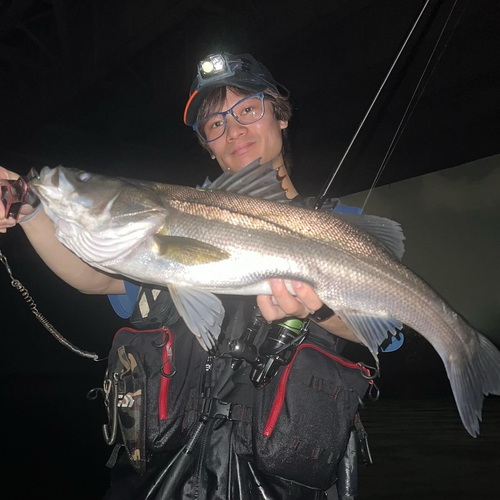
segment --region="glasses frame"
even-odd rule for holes
[[[192,125],[193,130],[197,133],[198,137],[205,143],[210,143],[215,141],[221,138],[225,134],[227,126],[227,115],[229,114],[240,124],[245,126],[250,125],[257,122],[262,119],[265,113],[265,106],[264,99],[272,96],[263,92],[258,93],[250,96],[245,97],[237,102],[229,109],[227,111],[214,113],[208,115],[199,120]],[[246,100],[251,99],[256,97],[260,98],[262,105],[262,113],[260,117],[249,123],[241,123],[238,118],[233,111],[235,107],[239,105]],[[209,140],[205,139],[199,130],[198,125],[202,122],[214,116],[222,116],[222,118],[224,125],[221,135],[214,139]]]

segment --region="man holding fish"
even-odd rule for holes
[[[206,140],[203,136],[203,122],[198,122],[195,129],[199,135],[201,144],[210,152],[212,159],[216,159],[222,170],[235,173],[259,158],[262,164],[272,160],[288,199],[296,198],[298,194],[290,179],[284,155],[290,156],[285,132],[293,111],[287,98],[280,95],[275,82],[265,67],[249,56],[262,75],[262,82],[242,82],[233,76],[227,79],[228,86],[218,86],[226,81],[220,80],[204,88],[204,94],[194,91],[186,108],[185,123],[192,126],[196,117],[211,115],[217,108],[230,110],[255,93],[249,87],[260,88],[269,92],[262,101],[262,117],[247,124],[233,116],[225,116],[221,138]],[[4,218],[3,205],[0,204],[0,234],[19,223],[37,252],[53,272],[73,287],[86,294],[125,294],[124,281],[102,273],[84,263],[58,241],[53,225],[42,208],[35,213],[33,208],[28,205],[24,206],[17,220]],[[293,282],[294,296],[289,292],[282,279],[271,279],[270,284],[273,294],[257,296],[257,302],[263,315],[269,322],[288,316],[305,318],[312,312],[320,309],[324,305],[311,287],[299,281]],[[332,311],[331,317],[322,321],[322,328],[341,337],[359,342]],[[20,175],[0,167],[0,178],[15,180]],[[199,101],[201,96],[207,96],[207,90],[217,89],[209,99]],[[269,89],[265,78],[270,78]]]
[[[202,61],[187,104],[184,119],[186,124],[194,127],[201,144],[219,164],[223,172],[236,173],[256,160],[263,164],[272,161],[286,198],[300,198],[289,176],[290,152],[286,130],[292,114],[291,106],[286,95],[281,95],[273,78],[267,69],[250,55],[235,56],[227,55],[214,55]],[[86,294],[108,294],[117,312],[123,316],[130,316],[137,299],[138,289],[121,279],[101,272],[80,259],[57,239],[53,223],[40,204],[37,210],[28,205],[23,206],[17,220],[4,217],[2,204],[0,204],[0,233],[19,223],[37,252],[52,271],[70,285]],[[293,294],[288,290],[284,280],[276,278],[270,280],[269,284],[272,295],[257,295],[257,303],[261,314],[269,323],[286,317],[307,318],[312,312],[321,311],[315,319],[323,330],[352,341],[359,342],[332,311],[324,306],[310,285],[299,281],[292,281]],[[130,485],[138,482],[131,466],[118,464],[115,468],[121,473],[129,467],[131,479],[114,482],[114,491],[109,493],[109,498],[125,498],[124,491],[129,492],[127,498],[142,498],[144,485],[136,486],[137,492],[130,493]],[[207,79],[209,83],[204,85],[203,75],[209,76],[209,72],[203,71],[211,64],[218,65],[217,58],[224,61],[234,74],[225,78]],[[19,175],[0,167],[0,178],[17,179]],[[284,488],[287,480],[273,479],[278,485],[273,488]],[[295,485],[296,489],[310,490],[306,486]],[[229,449],[229,437],[223,446]],[[235,483],[229,489],[242,488]],[[245,309],[252,308],[246,300]],[[313,489],[308,494],[315,498]],[[154,472],[160,468],[155,464]],[[263,474],[252,470],[252,474]]]
[[[153,405],[150,387],[135,385],[120,396],[118,413],[126,412],[120,424],[127,453],[117,456],[113,486],[107,498],[305,498],[326,498],[326,491],[340,483],[340,496],[354,494],[343,489],[341,460],[347,448],[359,397],[363,395],[370,376],[363,367],[338,357],[338,337],[363,342],[377,359],[378,346],[405,323],[424,335],[443,358],[463,423],[471,435],[477,435],[483,395],[500,393],[500,355],[494,346],[454,312],[434,291],[401,264],[403,235],[397,223],[376,217],[341,215],[335,200],[328,211],[317,212],[307,209],[307,202],[299,197],[287,172],[286,131],[291,114],[289,102],[267,69],[250,55],[214,54],[201,61],[184,114],[184,122],[194,128],[202,145],[225,171],[219,179],[195,189],[105,177],[79,171],[45,169],[29,184],[44,206],[36,212],[24,206],[19,221],[37,252],[56,274],[83,293],[111,294],[115,310],[143,327],[169,327],[159,341],[148,342],[163,352],[160,387],[158,432],[149,413],[142,419],[137,407]],[[154,363],[139,348],[141,336],[116,346],[117,378],[134,372],[138,381]],[[222,303],[214,294],[258,295],[259,311],[268,322],[283,320],[276,329],[262,323],[243,299]],[[126,281],[100,273],[96,268],[155,286],[168,287],[168,291],[153,293],[151,287],[135,288]],[[148,323],[159,297],[163,297],[161,318]],[[162,412],[167,396],[182,407]],[[312,315],[314,322],[293,324],[285,317],[306,318]],[[0,222],[2,232],[16,223],[4,217]],[[17,175],[2,169],[0,174],[13,180]],[[130,432],[125,416],[139,431]],[[176,383],[184,387],[181,395],[175,394]],[[282,346],[269,351],[270,340]],[[143,432],[147,433],[147,446],[140,440]],[[146,359],[145,366],[137,368],[139,359]],[[170,417],[178,423],[168,428]]]

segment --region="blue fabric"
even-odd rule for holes
[[[386,353],[391,352],[393,352],[397,350],[403,345],[404,341],[404,335],[401,331],[398,336],[394,336],[390,339],[390,343],[385,347],[384,348],[380,347],[381,351]]]
[[[122,295],[108,295],[109,300],[116,314],[121,318],[126,319],[131,316],[138,298],[140,287],[132,283],[124,281],[126,293]]]
[[[345,205],[341,203],[339,203],[333,210],[333,212],[345,214],[354,214],[359,215],[363,214],[363,212],[361,208]]]

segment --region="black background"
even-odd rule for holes
[[[294,155],[293,181],[303,195],[316,195],[343,154],[424,3],[414,0],[263,1],[128,1],[0,0],[0,164],[18,172],[61,164],[111,174],[191,185],[218,175],[218,168],[198,146],[195,136],[181,121],[197,62],[207,54],[223,50],[235,53],[250,52],[270,68],[276,79],[290,89],[294,113],[290,126]],[[98,499],[106,489],[108,451],[99,436],[104,414],[100,404],[85,401],[85,391],[100,384],[105,364],[80,359],[56,343],[39,325],[0,269],[4,434],[3,458],[10,498],[26,498],[31,495]],[[367,418],[375,436],[374,453],[379,465],[364,477],[362,498],[448,498],[497,498],[491,479],[500,465],[494,449],[500,441],[491,424],[499,417],[497,398],[488,403],[485,437],[472,441],[451,409],[447,420],[439,420],[440,413],[425,412],[449,395],[449,386],[438,356],[425,342],[411,334],[400,352],[382,358],[384,403],[369,408]],[[495,0],[469,2],[378,185],[387,184],[499,153],[500,97],[500,4]],[[331,196],[342,196],[369,188],[453,2],[431,1],[414,38],[408,47],[333,186]],[[106,355],[114,331],[125,323],[113,314],[106,297],[81,296],[47,270],[27,242],[23,232],[17,228],[0,237],[0,248],[8,258],[16,277],[26,285],[42,311],[64,335],[80,347]],[[453,28],[466,2],[459,0],[449,26]],[[350,354],[357,359],[366,355],[357,349]],[[404,402],[425,401],[419,407]],[[425,452],[416,448],[425,441]],[[389,401],[401,401],[396,408]]]

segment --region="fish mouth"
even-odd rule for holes
[[[29,182],[29,186],[42,201],[48,204],[51,200],[55,200],[59,201],[67,197],[70,193],[74,191],[74,187],[59,166],[53,169],[47,167],[43,167],[38,178],[34,178]]]
[[[76,201],[72,200],[79,189],[72,184],[73,171],[67,171],[62,167],[51,168],[45,167],[40,171],[40,178],[30,181],[30,187],[43,203],[46,212],[55,227],[57,239],[84,261],[90,264],[103,264],[107,262],[123,258],[133,251],[164,224],[164,214],[154,209],[124,214],[118,217],[111,215],[111,208],[119,193],[109,199],[96,216],[88,215],[91,202],[83,197]]]

